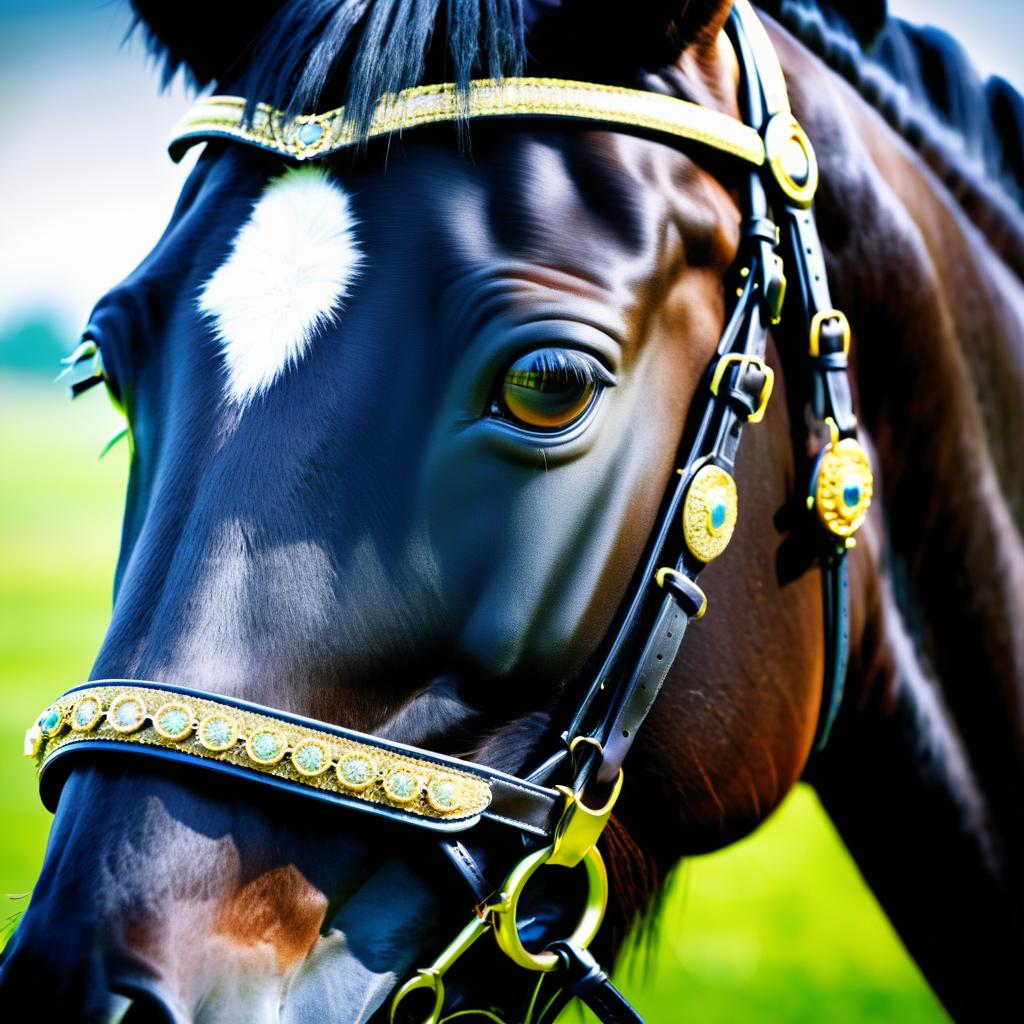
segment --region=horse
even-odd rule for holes
[[[940,72],[957,67],[956,51],[886,18],[883,5],[737,2],[750,42],[761,25],[816,158],[819,182],[809,217],[810,148],[777,171],[804,203],[809,257],[819,238],[834,303],[849,322],[818,378],[807,372],[807,324],[765,307],[778,237],[744,163],[696,140],[674,140],[619,112],[617,124],[565,117],[563,82],[592,83],[591,100],[685,101],[715,117],[716,132],[748,121],[750,68],[730,0],[263,0],[210,6],[133,1],[140,27],[170,73],[239,98],[205,118],[205,148],[154,251],[94,308],[82,347],[72,359],[76,388],[107,387],[126,415],[132,456],[112,619],[86,686],[49,708],[30,732],[31,752],[66,744],[45,771],[43,797],[56,810],[43,870],[0,968],[0,1002],[9,1020],[382,1022],[403,978],[425,979],[447,1012],[546,1021],[567,997],[557,987],[561,968],[582,962],[607,863],[608,918],[590,947],[606,964],[679,858],[726,846],[756,829],[801,778],[811,782],[862,872],[943,1005],[958,1020],[1019,1020],[1022,951],[1024,225],[1014,175],[1020,172],[1020,98]],[[704,445],[708,379],[736,312],[762,278],[755,317],[765,356],[733,365],[730,424],[744,423],[734,493],[719,478],[705,533],[720,536],[697,585],[687,552],[655,585],[645,576],[668,533],[680,530],[680,454]],[[636,620],[651,629],[653,592],[683,626],[624,770],[565,720],[615,687],[601,672],[636,591],[645,596]],[[814,413],[824,399],[807,381],[850,382],[828,401],[855,415],[858,450],[870,461],[875,501],[828,558],[807,538],[809,468],[843,441]],[[517,922],[508,894],[537,868],[532,847],[491,813],[500,806],[524,828],[559,822],[563,868],[538,871]],[[472,117],[476,80],[489,90],[524,74],[549,91],[528,117]],[[405,89],[453,110],[443,124],[384,124],[374,117]],[[343,106],[351,142],[322,160],[298,160],[336,125],[310,113]],[[551,958],[526,978],[513,957],[476,940],[491,924],[526,963]],[[455,831],[455,800],[471,805],[464,819],[492,816],[478,843]],[[348,744],[336,783],[321,781],[325,743]],[[544,948],[571,930],[583,901],[587,935],[560,953]],[[551,790],[571,763],[589,771],[587,791]],[[407,767],[382,778],[366,768],[378,752]],[[971,135],[951,125],[956,108],[989,130]],[[830,613],[829,580],[842,578],[844,614]],[[784,250],[795,273],[814,275],[800,250]],[[410,765],[443,772],[422,791]]]

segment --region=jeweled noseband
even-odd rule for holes
[[[812,207],[818,172],[811,143],[790,112],[784,77],[767,34],[746,0],[736,0],[727,30],[741,69],[741,121],[672,97],[599,85],[543,79],[472,82],[467,95],[448,85],[415,88],[382,100],[368,134],[371,138],[422,125],[472,119],[559,118],[635,131],[716,150],[745,166],[736,301],[694,408],[699,417],[634,589],[602,663],[550,757],[523,779],[487,767],[248,703],[160,683],[107,679],[78,686],[49,707],[26,734],[26,754],[37,760],[43,802],[54,808],[60,792],[54,765],[84,751],[125,750],[198,765],[442,834],[441,846],[470,888],[477,913],[437,960],[398,989],[391,1018],[408,994],[422,988],[434,999],[427,1021],[436,1024],[444,1010],[444,973],[486,932],[516,964],[544,975],[557,970],[560,989],[545,1005],[532,998],[526,1024],[546,1024],[577,994],[606,1022],[640,1020],[585,950],[601,923],[607,899],[607,877],[596,844],[621,789],[623,761],[677,656],[687,625],[703,615],[708,600],[696,582],[700,571],[730,543],[738,511],[734,465],[743,426],[762,420],[774,379],[765,359],[768,330],[781,319],[786,289],[783,256],[795,280],[786,314],[801,323],[807,346],[811,410],[832,438],[808,472],[807,523],[816,536],[824,587],[826,671],[816,747],[823,745],[841,702],[847,658],[846,551],[868,510],[873,486],[870,462],[859,442],[847,372],[851,327],[832,305]],[[201,140],[230,139],[299,160],[322,158],[358,142],[341,110],[290,119],[262,104],[246,122],[244,99],[214,96],[204,100],[182,121],[169,148],[175,159]],[[516,920],[519,895],[534,872],[544,865],[569,867],[586,866],[590,896],[573,934],[537,953],[524,947]],[[522,855],[501,886],[493,887],[459,838],[484,826],[506,829]],[[94,349],[76,354],[73,389],[95,384]],[[605,794],[596,809],[583,798],[597,790]]]

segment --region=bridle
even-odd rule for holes
[[[818,173],[812,145],[790,111],[784,77],[768,35],[746,0],[736,0],[726,31],[741,68],[740,105],[744,122],[672,97],[613,87],[545,79],[475,80],[464,94],[451,85],[419,87],[382,100],[368,134],[371,138],[422,125],[488,118],[554,117],[691,142],[724,154],[742,167],[742,235],[737,261],[736,300],[710,366],[677,473],[665,500],[642,568],[601,665],[549,757],[524,777],[253,704],[173,685],[135,680],[96,680],[71,689],[46,709],[26,735],[26,754],[37,761],[42,798],[51,810],[57,804],[61,776],[52,766],[79,752],[126,749],[166,760],[191,763],[436,833],[443,851],[469,887],[476,908],[468,924],[430,967],[420,971],[395,993],[390,1019],[408,994],[423,988],[433,997],[430,1024],[444,1015],[444,973],[486,932],[515,964],[544,976],[556,971],[561,987],[539,1011],[536,989],[527,1014],[529,1024],[552,1020],[569,999],[579,995],[605,1022],[640,1020],[586,951],[601,924],[608,897],[607,874],[596,845],[622,788],[622,764],[674,663],[690,620],[701,618],[708,602],[697,581],[701,570],[727,547],[738,516],[734,466],[743,428],[763,419],[774,377],[765,360],[768,331],[780,322],[787,288],[783,259],[794,279],[786,312],[805,335],[811,411],[831,436],[808,470],[804,521],[811,532],[822,570],[825,619],[825,678],[815,748],[824,746],[842,700],[848,641],[846,553],[873,496],[871,466],[859,441],[847,371],[851,331],[845,315],[833,308],[812,208]],[[292,119],[261,104],[247,120],[245,99],[212,96],[200,102],[178,127],[170,148],[175,160],[200,140],[230,139],[300,160],[322,158],[360,143],[340,110]],[[583,864],[589,893],[574,933],[537,953],[525,947],[517,921],[518,901],[529,879],[542,866],[574,867]],[[493,886],[468,846],[481,828],[503,830],[518,858],[500,886]],[[95,348],[73,359],[76,392],[98,380]]]

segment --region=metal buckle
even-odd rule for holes
[[[526,949],[519,934],[517,916],[519,900],[530,878],[545,865],[571,868],[583,862],[587,873],[588,885],[587,900],[577,925],[566,941],[582,949],[586,948],[599,931],[608,902],[609,890],[606,866],[595,845],[608,820],[622,788],[623,774],[621,768],[610,796],[601,808],[588,808],[576,793],[567,787],[558,787],[567,800],[552,844],[527,856],[514,867],[505,880],[498,901],[479,909],[430,967],[421,969],[400,987],[392,999],[388,1021],[394,1024],[400,1004],[413,992],[423,990],[433,994],[433,1005],[423,1024],[439,1024],[445,1000],[444,974],[492,927],[497,945],[516,965],[532,971],[547,972],[562,966],[559,954],[548,950],[536,954]],[[587,737],[577,737],[570,746],[572,750],[580,742],[595,742]]]
[[[809,355],[815,358],[820,355],[820,338],[822,329],[825,323],[833,320],[838,322],[842,331],[844,356],[848,356],[851,343],[851,330],[849,322],[846,316],[840,309],[821,310],[813,316],[810,327],[809,346]]]
[[[559,956],[552,951],[532,952],[525,948],[518,930],[517,913],[519,900],[529,880],[538,869],[550,863],[555,847],[549,846],[525,858],[515,867],[506,880],[501,901],[492,907],[491,917],[498,946],[514,963],[528,970],[546,972],[553,970],[562,965]],[[602,857],[596,847],[591,847],[584,855],[582,862],[586,869],[588,881],[588,894],[583,913],[568,941],[585,949],[596,935],[603,920],[609,893],[607,873]]]
[[[559,956],[550,951],[535,953],[525,949],[519,934],[517,919],[518,902],[530,878],[541,866],[573,867],[583,863],[589,880],[587,901],[577,926],[566,941],[585,949],[596,935],[602,923],[608,900],[607,872],[596,843],[606,824],[621,792],[623,775],[621,768],[610,795],[602,807],[594,809],[583,804],[580,794],[562,786],[557,787],[567,800],[551,845],[526,857],[512,870],[504,884],[500,901],[491,910],[497,944],[514,963],[527,969],[544,972],[557,968],[561,963]]]
[[[710,387],[711,393],[717,397],[722,380],[726,371],[731,364],[750,364],[756,366],[764,376],[765,380],[759,397],[758,406],[754,412],[750,414],[747,421],[751,423],[757,423],[762,421],[773,390],[774,382],[774,372],[760,356],[749,354],[731,353],[721,357],[716,365]]]

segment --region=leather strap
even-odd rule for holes
[[[823,568],[822,577],[825,624],[825,661],[824,684],[819,720],[813,750],[819,753],[826,745],[843,700],[849,652],[848,564],[845,557],[837,557],[829,561]]]
[[[603,1024],[644,1024],[643,1019],[613,984],[607,974],[588,951],[564,940],[550,944],[548,948],[559,955],[564,965],[564,975],[567,980],[566,990],[569,995],[581,999]]]

